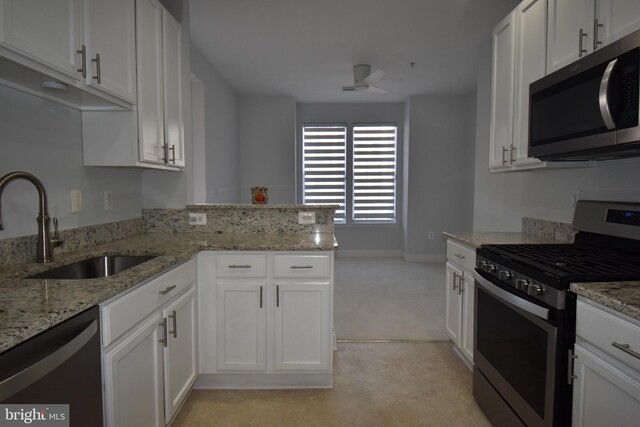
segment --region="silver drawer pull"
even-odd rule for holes
[[[630,344],[620,344],[616,342],[612,342],[611,345],[616,348],[617,348],[630,355],[636,358],[640,359],[640,353],[639,353],[635,351],[630,348]]]
[[[251,265],[239,265],[231,264],[233,265],[229,265],[228,268],[233,269],[250,269],[251,267]]]
[[[464,255],[458,254],[456,252],[455,257],[456,257],[460,259],[465,259],[466,257]]]
[[[176,285],[173,285],[169,286],[164,289],[159,291],[160,295],[165,295],[172,291],[172,290],[176,288]]]
[[[311,265],[294,265],[290,266],[290,269],[311,269],[314,267]]]

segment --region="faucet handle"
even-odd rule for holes
[[[58,226],[58,220],[55,216],[53,219],[54,231],[54,236],[50,239],[53,247],[59,247],[57,246],[63,247],[64,243],[64,241],[60,239],[59,231]]]

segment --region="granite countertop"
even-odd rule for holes
[[[195,233],[148,233],[64,255],[57,256],[54,262],[47,264],[26,263],[3,269],[0,273],[0,353],[89,308],[105,301],[178,264],[182,263],[203,250],[256,251],[324,251],[337,250],[337,243],[333,234],[324,233],[253,234]],[[113,276],[105,278],[82,280],[64,280],[24,279],[24,277],[84,259],[107,254],[153,255],[158,257]]]
[[[578,295],[592,300],[607,307],[636,319],[640,321],[640,282],[636,281],[629,281],[627,282],[605,282],[583,283],[574,283],[570,285],[570,290]]]
[[[533,236],[520,232],[443,232],[445,237],[471,247],[476,248],[484,244],[532,244],[555,243],[566,243],[566,242],[548,238]]]

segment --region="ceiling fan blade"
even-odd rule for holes
[[[370,85],[382,79],[385,75],[384,71],[378,69],[370,74],[365,78],[364,77],[364,82],[365,82]]]
[[[364,92],[378,94],[389,94],[390,92],[384,89],[370,85],[367,89],[363,90]]]

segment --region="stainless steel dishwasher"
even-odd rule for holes
[[[99,307],[95,306],[32,338],[5,352],[0,354],[0,403],[28,405],[69,404],[70,426],[103,426],[101,356],[99,318]]]

